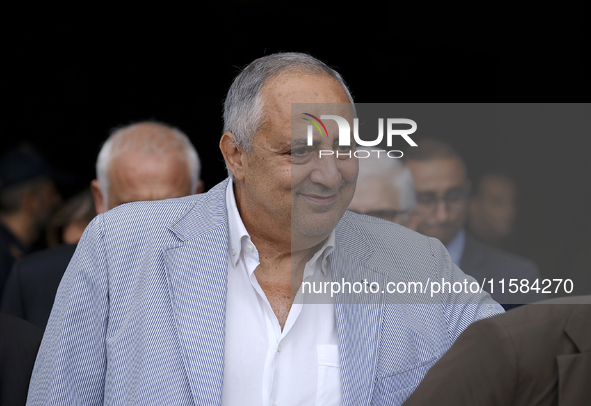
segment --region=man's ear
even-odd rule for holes
[[[97,214],[101,214],[108,210],[106,210],[106,205],[104,201],[104,197],[102,194],[98,180],[97,181],[96,179],[91,181],[91,191],[93,196],[95,207]]]
[[[198,194],[203,193],[204,189],[204,182],[201,180],[199,180],[198,183],[195,193]]]
[[[235,179],[239,181],[244,179],[244,161],[243,159],[245,152],[238,148],[234,142],[234,136],[231,132],[227,132],[222,135],[220,142],[220,148],[225,160],[226,164],[228,168],[232,173]]]

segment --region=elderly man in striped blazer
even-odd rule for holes
[[[455,266],[441,243],[384,220],[345,211],[355,191],[359,163],[350,155],[354,147],[337,145],[336,122],[326,123],[322,134],[313,128],[313,144],[306,142],[307,120],[326,113],[352,119],[352,99],[339,73],[306,54],[284,53],[263,57],[250,64],[235,78],[224,104],[225,130],[219,144],[231,177],[206,193],[179,199],[125,204],[98,216],[87,229],[61,283],[34,370],[28,398],[28,405],[397,405],[403,402],[469,323],[504,311],[484,292],[416,291],[418,285],[433,286],[433,282],[466,285],[476,283]],[[320,157],[319,150],[334,152]]]

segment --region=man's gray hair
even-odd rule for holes
[[[319,60],[307,54],[301,53],[277,53],[257,59],[244,68],[234,80],[228,92],[224,105],[224,127],[223,132],[233,133],[235,145],[243,151],[251,152],[251,147],[254,136],[264,121],[264,104],[261,95],[262,89],[267,81],[284,73],[295,72],[302,72],[312,74],[324,74],[331,77],[341,84],[353,105],[353,99],[347,86],[340,74]]]
[[[108,192],[110,184],[108,174],[109,165],[114,158],[127,151],[133,150],[148,155],[160,156],[164,153],[179,151],[181,159],[185,159],[189,167],[191,183],[191,192],[195,193],[200,176],[201,165],[197,152],[187,136],[178,129],[163,123],[154,121],[145,121],[114,129],[100,150],[96,164],[96,173],[105,205],[108,201]],[[143,134],[133,130],[140,125],[150,125],[151,129]]]
[[[416,199],[416,193],[411,171],[400,159],[387,157],[386,152],[380,152],[379,157],[377,152],[374,151],[379,148],[373,147],[357,147],[357,151],[366,151],[370,154],[368,158],[358,158],[359,162],[359,173],[357,182],[361,183],[364,179],[380,177],[391,184],[399,191],[400,207],[404,210],[414,210],[417,204]]]

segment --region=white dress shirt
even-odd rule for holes
[[[227,291],[224,372],[222,406],[247,405],[280,406],[297,405],[341,405],[340,367],[334,303],[324,304],[306,303],[306,296],[299,290],[282,331],[276,316],[254,273],[259,263],[259,255],[240,217],[234,195],[232,181],[226,191],[229,228],[228,282]],[[303,281],[330,282],[332,278],[328,264],[335,242],[334,229],[323,247],[305,264]]]

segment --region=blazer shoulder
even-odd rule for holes
[[[157,241],[159,245],[171,242],[170,238],[171,232],[181,239],[188,238],[205,231],[220,224],[226,215],[225,192],[228,180],[217,185],[206,193],[177,198],[162,200],[133,202],[116,207],[100,215],[95,219],[100,226],[103,237],[108,241],[120,243],[132,242],[136,244],[149,241]]]
[[[579,323],[571,323],[575,315],[586,313],[586,317],[591,316],[590,305],[562,304],[553,304],[542,301],[534,304],[524,305],[493,317],[475,322],[474,329],[478,326],[501,332],[505,337],[511,341],[512,345],[520,356],[522,368],[527,369],[534,365],[543,366],[546,371],[551,370],[556,360],[556,355],[577,353],[577,345],[580,350],[590,348],[591,341],[577,338],[577,333],[585,330]]]
[[[382,269],[389,269],[393,272],[399,268],[393,266],[385,268],[383,264],[405,264],[405,268],[422,274],[440,265],[440,260],[446,261],[447,252],[439,240],[423,235],[398,224],[388,221],[347,211],[337,226],[336,231],[336,241],[350,253],[361,259],[365,259]]]
[[[134,226],[140,226],[152,223],[152,222],[161,224],[172,220],[191,208],[203,198],[199,195],[192,195],[184,197],[163,200],[145,201],[140,201],[128,203],[118,206],[102,214],[103,222],[111,227],[119,224],[127,227]]]
[[[349,233],[352,238],[360,237],[366,239],[373,244],[384,245],[390,247],[390,249],[398,247],[402,248],[419,247],[422,249],[430,247],[433,239],[395,223],[385,220],[365,215],[361,215],[347,210],[337,228],[342,234]]]
[[[591,317],[591,296],[575,296],[569,297],[554,298],[518,307],[509,311],[490,320],[498,323],[510,329],[516,329],[520,326],[535,325],[539,324],[541,328],[557,329],[559,325],[564,325],[575,312],[586,312],[587,317]],[[524,330],[529,334],[535,334],[532,332],[527,332],[528,328]]]

